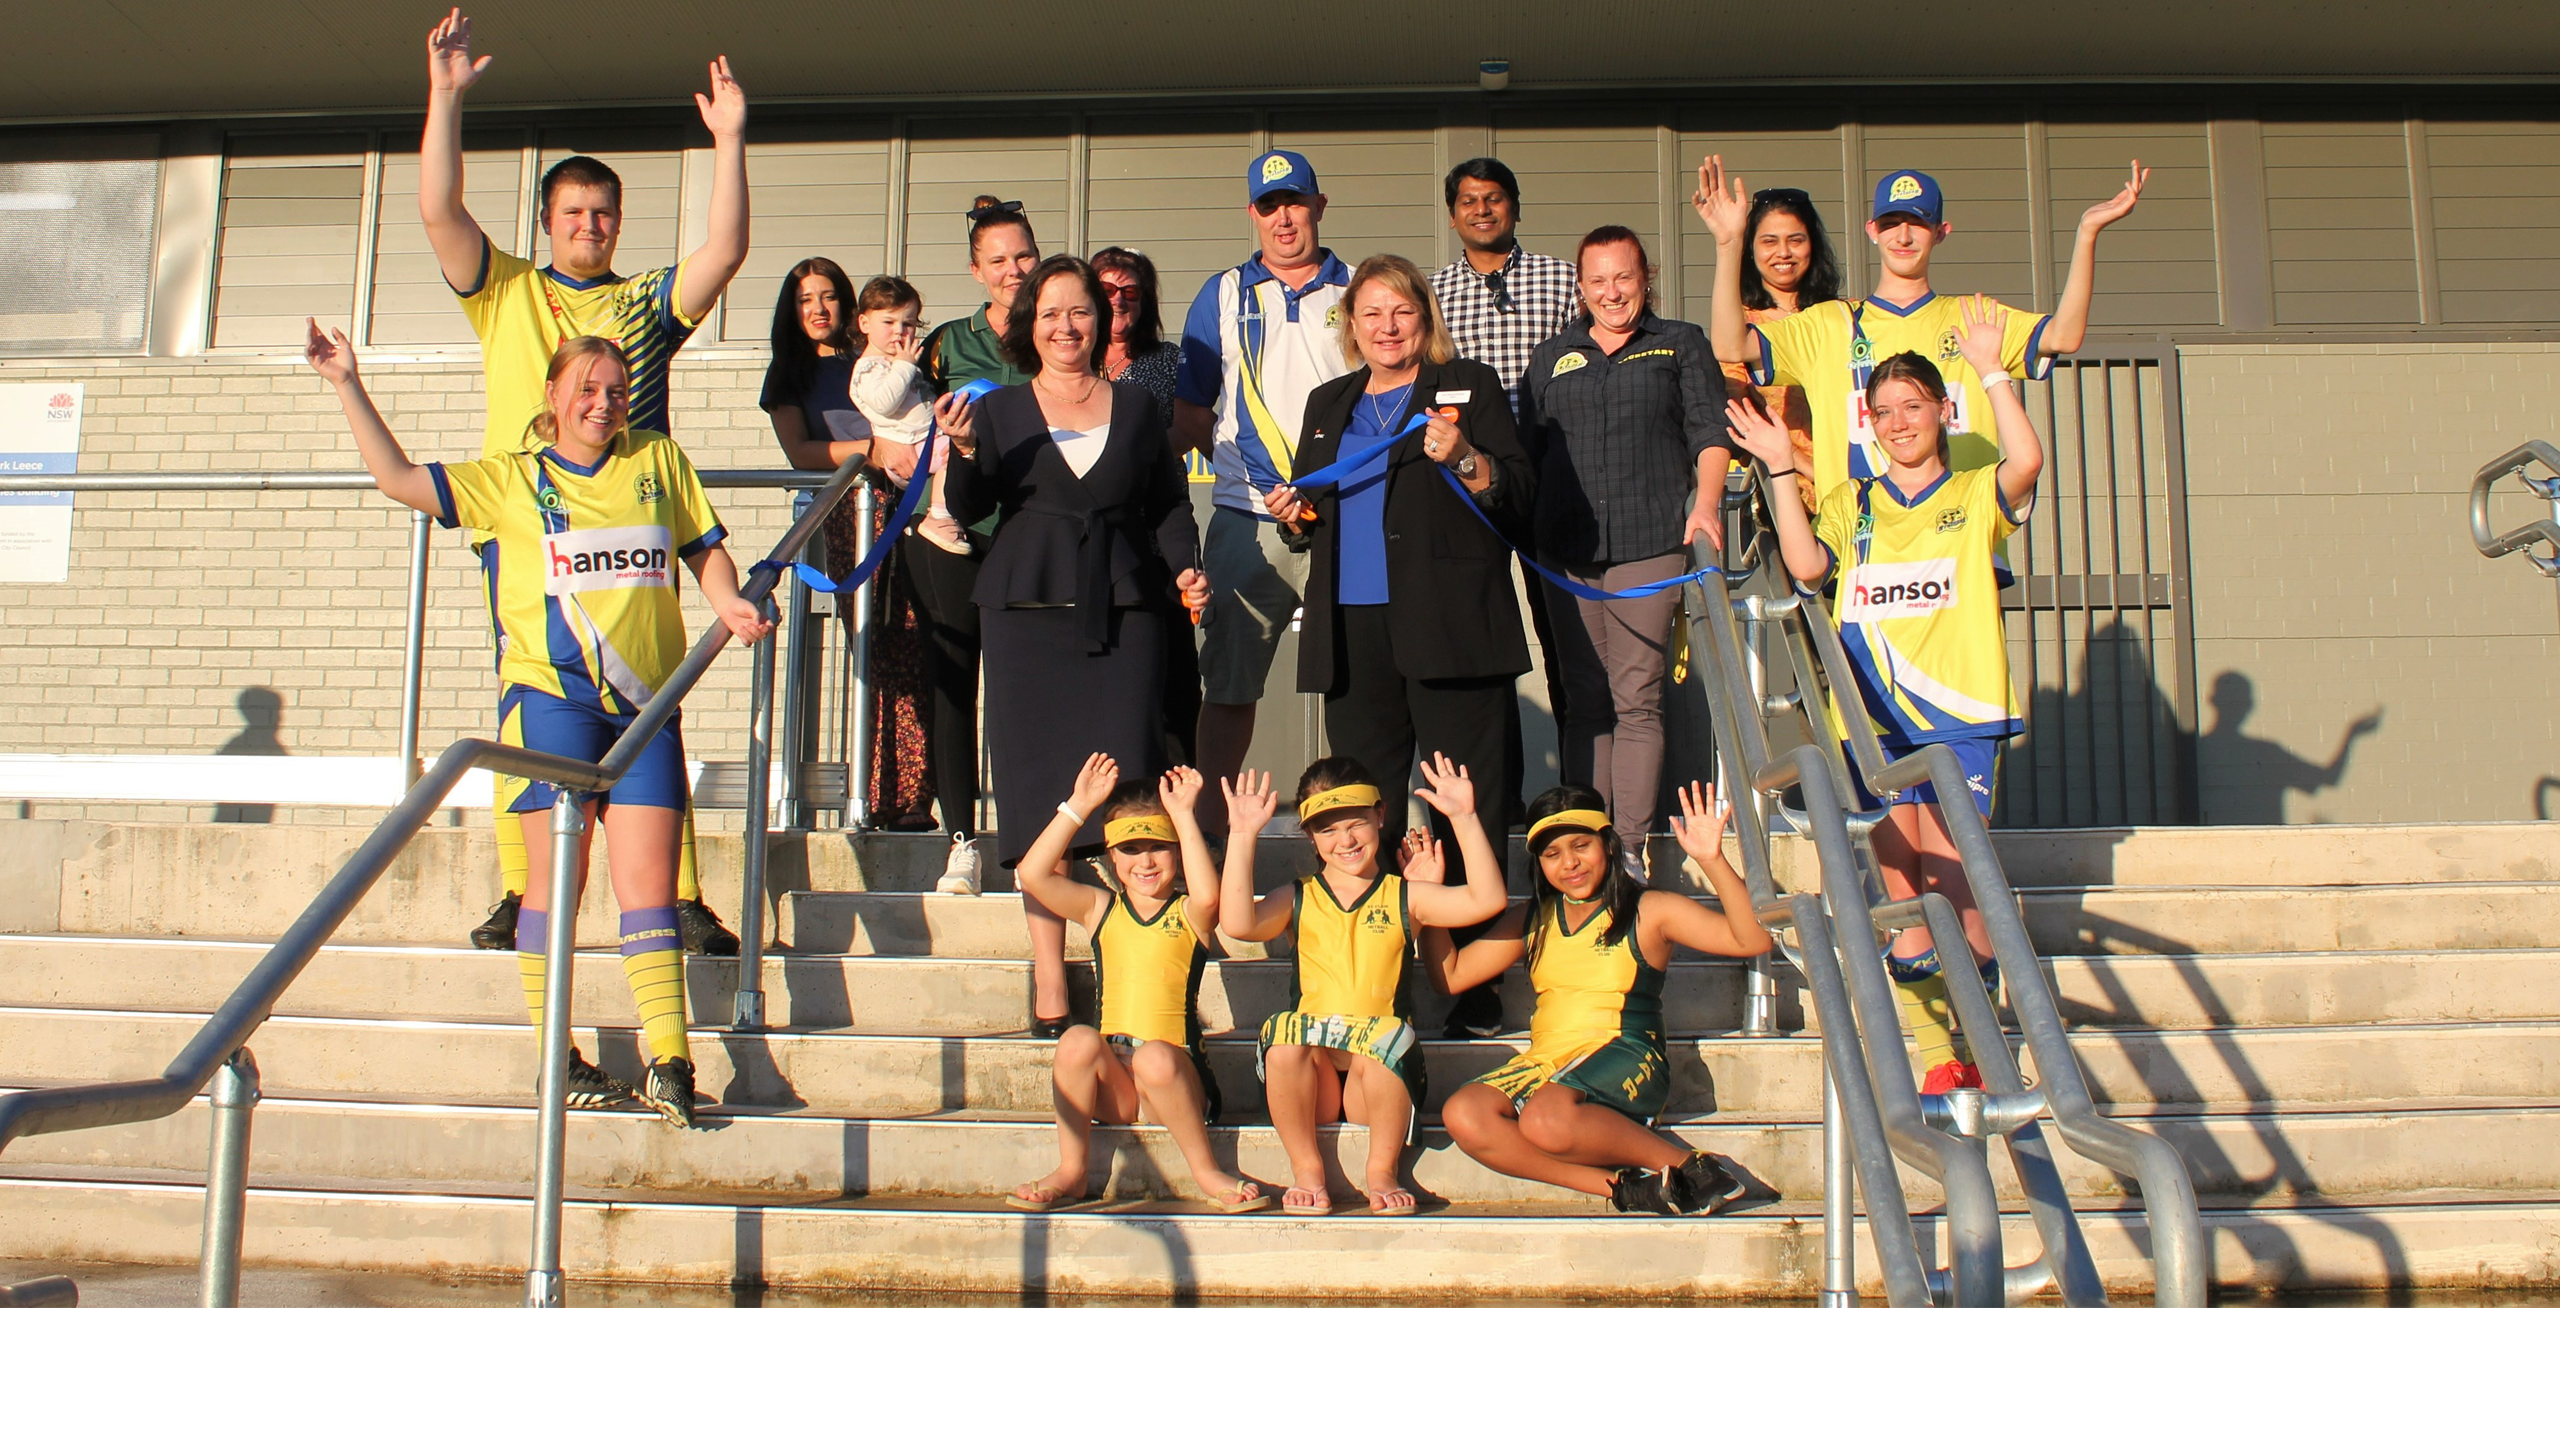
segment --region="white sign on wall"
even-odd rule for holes
[[[73,509],[73,493],[65,492],[0,493],[0,583],[61,583],[67,581]]]
[[[47,475],[76,473],[80,440],[83,385],[76,383],[0,383],[0,475]]]

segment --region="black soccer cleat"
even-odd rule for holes
[[[577,1110],[593,1110],[622,1106],[636,1099],[633,1088],[587,1062],[574,1045],[570,1050],[564,1093],[564,1107]]]
[[[486,920],[470,933],[472,947],[487,950],[511,950],[515,948],[516,932],[523,897],[520,893],[508,892],[497,903]]]
[[[677,901],[675,906],[678,930],[682,944],[687,952],[712,957],[736,957],[740,951],[740,940],[723,926],[715,914],[699,899]]]
[[[1745,1188],[1719,1158],[1705,1151],[1695,1151],[1681,1163],[1667,1170],[1662,1177],[1669,1198],[1679,1213],[1685,1215],[1712,1214],[1743,1195]]]
[[[673,1126],[689,1130],[696,1127],[694,1065],[685,1058],[666,1058],[651,1065],[637,1094],[639,1100]]]
[[[1681,1212],[1672,1200],[1662,1176],[1650,1168],[1628,1168],[1620,1170],[1613,1184],[1610,1199],[1612,1206],[1620,1212],[1676,1216]]]

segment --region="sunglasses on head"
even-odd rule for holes
[[[996,203],[974,207],[964,216],[972,235],[982,225],[999,218],[1020,216],[1024,207],[1022,201],[1004,201]]]
[[[1773,187],[1759,190],[1752,195],[1752,204],[1757,205],[1789,201],[1801,202],[1809,205],[1812,201],[1808,192],[1799,188],[1785,187]]]

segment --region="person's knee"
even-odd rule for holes
[[[1188,1054],[1171,1044],[1160,1040],[1151,1040],[1141,1045],[1131,1058],[1131,1072],[1140,1085],[1153,1089],[1169,1088],[1180,1082],[1183,1070],[1188,1065]]]
[[[1508,1100],[1494,1088],[1481,1084],[1472,1084],[1451,1095],[1441,1111],[1443,1124],[1463,1149],[1473,1151],[1486,1145],[1496,1131],[1495,1125],[1508,1111]]]
[[[1572,1098],[1549,1087],[1532,1096],[1519,1113],[1522,1136],[1541,1151],[1556,1153],[1571,1145],[1575,1109]]]
[[[1063,1031],[1057,1040],[1053,1056],[1053,1067],[1061,1072],[1069,1071],[1087,1072],[1096,1066],[1106,1047],[1100,1034],[1089,1025],[1075,1024]]]
[[[1267,1072],[1275,1076],[1301,1076],[1312,1067],[1312,1049],[1296,1044],[1278,1044],[1265,1051],[1264,1061]]]

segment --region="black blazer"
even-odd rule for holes
[[[1422,679],[1516,676],[1531,667],[1511,577],[1511,550],[1473,511],[1422,450],[1422,432],[1408,434],[1390,451],[1384,517],[1390,604],[1385,608],[1403,676]],[[1490,484],[1474,503],[1506,529],[1524,529],[1534,496],[1534,470],[1521,444],[1503,385],[1491,367],[1464,359],[1420,366],[1410,402],[1429,408],[1457,406],[1459,428],[1492,472]],[[1338,487],[1325,486],[1310,494],[1316,510],[1300,640],[1298,688],[1303,692],[1340,694],[1349,680],[1339,654],[1338,559],[1340,539]],[[1316,389],[1307,399],[1294,466],[1310,472],[1333,460],[1369,377],[1365,366]],[[1463,390],[1464,402],[1438,400]]]
[[[1113,385],[1107,445],[1091,470],[1079,479],[1053,440],[1033,389],[1027,384],[993,391],[976,403],[974,459],[951,453],[943,498],[956,521],[967,527],[997,512],[1002,516],[975,582],[973,601],[981,607],[1072,604],[1080,611],[1088,649],[1106,648],[1112,607],[1171,608],[1173,572],[1198,566],[1198,535],[1182,463],[1170,444],[1151,395],[1134,387]]]

